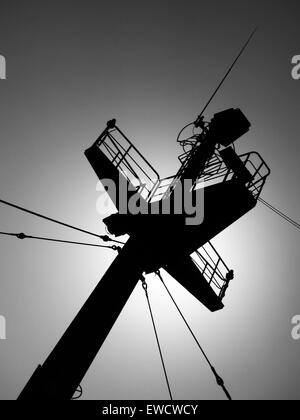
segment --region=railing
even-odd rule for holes
[[[139,192],[142,197],[147,201],[155,201],[167,198],[174,187],[176,183],[178,175],[169,177],[163,179],[159,179],[159,174],[116,125],[112,128],[106,129],[96,142],[97,147],[109,158],[112,163]],[[267,176],[270,174],[270,170],[260,155],[256,152],[250,152],[238,156],[242,161],[253,177],[245,186],[252,193],[253,197],[257,200],[265,183]],[[220,182],[228,181],[236,178],[235,174],[230,170],[226,166],[219,154],[217,149],[211,158],[207,163],[204,170],[196,181],[194,189],[201,185],[208,185]],[[182,169],[187,165],[189,160],[197,148],[196,143],[191,150],[181,155]]]
[[[256,152],[250,152],[239,156],[244,163],[245,167],[248,169],[252,176],[252,180],[245,185],[252,193],[252,194],[256,200],[259,198],[260,194],[268,176],[270,175],[270,169],[260,155]]]
[[[114,128],[105,130],[96,142],[97,147],[104,153],[111,162],[125,177],[132,185],[138,189],[141,196],[147,201],[149,201],[151,194],[156,188],[156,187],[159,182],[159,174],[130,141],[119,128],[115,126]]]
[[[227,285],[228,287],[228,274],[230,271],[228,267],[217,251],[214,247],[210,241],[203,246],[192,254],[191,257],[193,261],[198,268],[201,273],[218,296],[224,297],[224,290]]]
[[[270,173],[270,170],[260,155],[256,152],[250,152],[245,154],[239,155],[245,166],[248,169],[252,176],[252,180],[245,184],[247,189],[252,193],[253,197],[257,200],[265,183],[267,177]],[[195,188],[201,185],[208,186],[216,183],[228,181],[235,178],[233,171],[228,169],[218,153],[215,153],[207,163],[204,170],[201,175],[196,181]],[[152,192],[150,197],[151,201],[155,201],[166,198],[170,192],[171,185],[174,186],[174,182],[175,176],[171,176],[163,179],[158,182]]]
[[[150,201],[153,202],[161,200],[166,198],[170,191],[170,187],[173,183],[175,176],[169,176],[171,177],[164,178],[160,180],[159,181],[154,188],[150,197]]]
[[[242,161],[252,176],[251,180],[245,184],[246,188],[252,193],[253,197],[257,200],[265,183],[266,179],[270,173],[270,169],[260,155],[256,152],[252,151],[238,156]],[[223,182],[235,179],[237,179],[233,171],[228,169],[218,154],[215,154],[206,166],[204,171],[198,179],[196,185],[199,183],[201,184],[204,182],[206,186],[210,184],[216,183],[216,181]]]

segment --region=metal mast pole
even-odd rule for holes
[[[67,400],[71,399],[110,331],[139,280],[140,280],[143,270],[144,261],[147,257],[147,252],[141,252],[142,245],[139,240],[132,238],[126,244],[115,260],[111,265],[49,356],[43,364],[38,367],[19,396],[18,400],[33,400],[42,399]]]

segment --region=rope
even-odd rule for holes
[[[161,348],[157,330],[156,327],[152,310],[147,289],[148,287],[145,279],[143,275],[142,278],[142,286],[145,292],[146,299],[147,301],[150,314],[153,327],[157,343],[161,361],[168,390],[171,402],[173,400],[172,394],[171,390],[167,373],[163,356]]]
[[[115,245],[111,246],[101,245],[88,243],[72,241],[56,239],[52,238],[41,237],[28,235],[21,233],[18,234],[16,233],[0,232],[0,235],[11,236],[15,237],[22,240],[25,239],[33,239],[47,241],[61,243],[71,244],[82,245],[86,246],[104,248],[108,248],[119,251],[121,248]]]
[[[274,212],[281,217],[286,221],[298,229],[300,229],[300,224],[295,221],[285,214],[263,199],[262,198],[258,198],[258,200],[272,211]]]
[[[0,203],[17,209],[30,214],[38,217],[52,222],[81,232],[101,239],[105,242],[113,242],[121,244],[125,244],[124,243],[116,240],[111,239],[108,235],[99,235],[94,233],[77,227],[57,220],[41,214],[14,204],[0,199]]]
[[[225,394],[228,399],[229,400],[233,400],[232,399],[228,391],[225,386],[224,381],[218,374],[209,359],[199,342],[197,338],[191,328],[172,295],[165,283],[160,273],[160,271],[155,272],[160,279],[170,297],[179,313],[191,334],[204,357],[212,371],[215,377],[217,384],[221,387]]]

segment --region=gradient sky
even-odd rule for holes
[[[273,171],[262,196],[299,222],[299,132],[300,82],[291,78],[291,57],[300,53],[299,30],[300,6],[299,1],[155,1],[15,1],[1,0],[0,5],[0,53],[7,59],[7,80],[0,82],[1,151],[0,156],[0,197],[96,232],[105,233],[104,226],[96,211],[97,179],[83,153],[103,129],[108,119],[115,117],[120,127],[163,176],[173,175],[179,167],[177,157],[181,152],[175,141],[178,131],[198,114],[250,32],[257,24],[260,30],[205,115],[209,120],[215,112],[231,107],[240,107],[252,124],[251,131],[236,144],[238,152],[259,151]],[[215,239],[214,243],[236,275],[226,296],[224,310],[212,314],[167,275],[166,282],[235,399],[300,399],[300,342],[291,338],[291,317],[300,313],[299,254],[299,232],[260,204],[256,208]],[[112,251],[0,237],[1,256],[0,313],[7,319],[7,340],[0,342],[0,399],[15,399],[38,364],[43,362],[116,255]],[[83,382],[84,398],[101,399],[165,399],[168,395],[142,288],[138,285]],[[174,397],[178,399],[224,399],[202,357],[156,278],[149,275],[149,287]],[[2,206],[0,210],[0,230],[76,240],[89,240],[86,236]]]

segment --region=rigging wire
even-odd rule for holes
[[[8,202],[4,200],[0,199],[0,203],[17,209],[30,214],[38,217],[52,222],[81,232],[101,239],[105,242],[113,242],[118,243],[123,245],[124,243],[123,242],[112,239],[107,235],[99,235],[97,234],[80,228],[60,221],[41,214],[27,209],[12,203]]]
[[[25,239],[31,239],[47,241],[61,243],[72,244],[88,246],[92,247],[107,248],[114,249],[112,250],[117,250],[121,249],[121,248],[115,245],[110,246],[108,245],[101,245],[82,242],[73,241],[57,239],[53,238],[43,237],[28,235],[27,235],[23,233],[16,233],[0,232],[0,235],[11,236],[15,237],[22,240]]]
[[[256,27],[251,33],[247,40],[243,46],[239,53],[225,74],[215,90],[206,104],[198,117],[198,118],[201,117],[219,90],[239,59],[247,47],[256,32],[258,28]]]
[[[160,273],[160,271],[157,271],[156,274],[160,279],[170,297],[179,313],[195,341],[197,345],[204,357],[212,371],[215,377],[217,384],[221,387],[225,394],[228,399],[228,400],[232,400],[231,396],[225,386],[224,380],[219,376],[209,359],[194,333],[191,328],[182,312],[176,302],[168,288],[165,283]]]
[[[151,318],[152,324],[154,331],[157,343],[161,361],[168,390],[171,402],[173,399],[169,381],[163,356],[156,326],[153,314],[149,297],[148,292],[148,287],[144,276],[142,276],[141,280],[143,289],[144,289],[147,302]]]
[[[243,46],[239,53],[221,80],[204,107],[201,112],[197,118],[198,119],[202,116],[208,107],[228,76],[230,74],[234,67],[237,62],[247,47],[256,32],[258,28],[256,27],[251,33],[247,40]],[[179,140],[180,136],[185,129],[191,125],[192,125],[196,122],[192,122],[183,127],[179,133],[176,141],[179,142]]]
[[[286,221],[298,229],[300,229],[300,224],[295,221],[288,216],[284,213],[280,211],[280,210],[276,208],[271,204],[266,201],[260,197],[259,196],[258,200],[272,211],[281,217]]]

